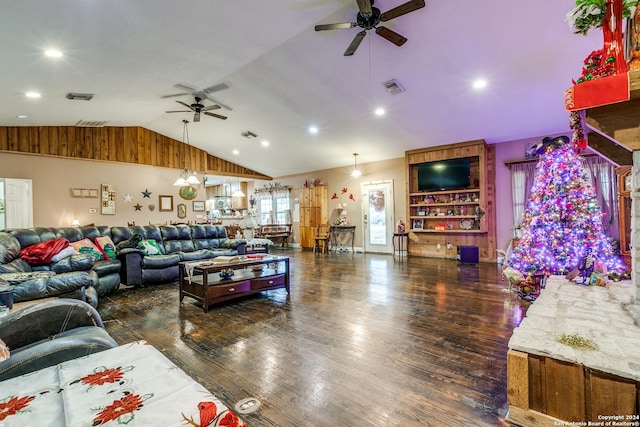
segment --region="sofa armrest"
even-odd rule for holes
[[[121,282],[129,286],[142,286],[142,260],[144,256],[144,250],[128,248],[120,251],[117,256],[121,262],[120,277]]]
[[[236,250],[239,255],[243,255],[246,254],[246,239],[228,239],[220,244],[220,248],[225,249],[231,249]]]
[[[117,347],[117,343],[113,339],[104,329],[94,326],[82,326],[55,335],[40,341],[12,351],[10,359],[0,362],[0,381],[26,374],[67,361],[112,348]]]
[[[95,258],[88,254],[74,254],[74,255],[64,258],[56,262],[50,264],[50,269],[58,274],[76,271],[87,271],[92,269],[95,263]]]
[[[0,336],[10,349],[16,349],[50,337],[68,330],[84,326],[91,326],[104,327],[102,320],[96,309],[83,301],[70,299],[58,299],[32,305],[20,310],[0,319]]]

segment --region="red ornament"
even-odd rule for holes
[[[337,199],[338,197],[336,193],[333,193],[332,198],[331,196],[332,201],[333,199]]]

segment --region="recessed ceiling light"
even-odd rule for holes
[[[383,108],[380,107],[375,109],[374,114],[377,116],[384,116],[386,112],[384,108]]]
[[[45,55],[49,57],[56,58],[62,57],[63,56],[62,52],[56,49],[49,49],[45,51]]]
[[[18,116],[17,114],[17,118],[21,119],[25,119],[29,117],[27,114],[19,114]]]
[[[239,150],[235,149],[237,150],[233,150],[232,152],[234,155],[238,155],[240,154]]]
[[[265,140],[264,139],[261,143],[261,145],[266,147],[269,146],[269,141]]]
[[[41,94],[36,92],[27,92],[25,95],[30,98],[40,98],[41,96]]]
[[[316,126],[311,126],[308,128],[308,132],[311,134],[316,134],[320,131],[319,130]]]
[[[483,79],[478,79],[473,82],[473,87],[476,89],[481,89],[487,86],[487,81]]]

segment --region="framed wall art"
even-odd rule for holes
[[[186,210],[186,204],[182,203],[181,203],[177,205],[177,214],[178,218],[182,219],[186,218],[187,215]]]
[[[193,211],[196,212],[201,212],[205,211],[205,201],[193,201]]]
[[[101,186],[102,197],[101,202],[101,214],[106,215],[116,215],[116,194],[115,185],[103,184]]]
[[[162,212],[172,212],[173,210],[173,196],[169,195],[160,195],[159,198],[159,211]]]

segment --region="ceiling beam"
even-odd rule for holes
[[[611,140],[595,132],[590,132],[587,137],[588,141],[588,147],[602,157],[606,158],[617,166],[630,165],[632,164],[632,152],[617,144]]]

